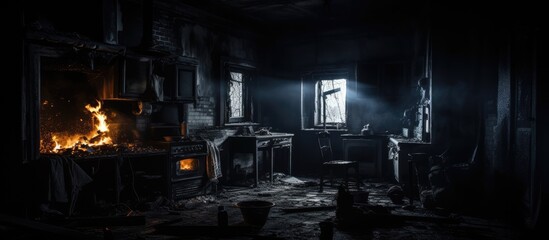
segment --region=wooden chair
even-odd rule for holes
[[[354,169],[355,176],[354,180],[358,191],[360,188],[360,183],[359,166],[357,161],[349,161],[339,160],[333,159],[333,155],[330,137],[330,133],[326,131],[318,132],[318,142],[322,159],[321,173],[320,178],[320,192],[324,191],[323,190],[324,182],[325,181],[324,176],[328,173],[330,177],[329,179],[331,187],[335,185],[333,184],[334,176],[334,171],[340,169],[345,171],[344,182],[345,182],[345,186],[348,190],[349,184],[349,169]]]

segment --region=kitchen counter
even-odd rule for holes
[[[425,144],[429,145],[431,143],[429,142],[425,142],[418,139],[412,138],[394,137],[390,137],[389,140],[396,144],[402,143],[407,144]]]
[[[409,154],[422,152],[423,153],[429,153],[431,143],[421,141],[417,139],[409,138],[389,138],[388,155],[388,160],[393,162],[394,177],[396,181],[403,185],[407,185],[410,184],[410,177],[409,158]]]
[[[371,135],[353,134],[341,134],[342,139],[343,138],[360,139],[383,139],[388,138],[392,135],[388,135],[376,134]]]
[[[290,133],[285,133],[271,132],[270,134],[262,135],[257,134],[253,135],[237,135],[229,136],[229,138],[251,138],[264,139],[281,138],[292,137],[295,135]]]

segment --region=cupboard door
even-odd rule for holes
[[[144,57],[131,56],[127,56],[123,62],[123,75],[122,80],[120,84],[120,97],[141,97],[146,92],[147,88],[151,74],[152,67],[152,63],[151,59]]]
[[[196,59],[179,57],[177,61],[171,64],[166,70],[166,78],[164,84],[164,92],[166,101],[171,101],[187,103],[192,103],[196,102],[197,95],[198,73],[198,62]]]
[[[174,97],[176,101],[194,102],[196,98],[197,73],[197,66],[195,65],[184,64],[176,66],[176,74],[175,81],[176,79],[175,93]]]

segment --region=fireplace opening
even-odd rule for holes
[[[75,72],[47,71],[43,71],[42,76],[40,107],[40,149],[41,153],[53,152],[57,151],[61,144],[65,145],[65,139],[69,141],[72,135],[77,136],[87,136],[93,129],[93,122],[90,117],[85,112],[85,106],[96,98],[89,90],[92,89],[87,82],[87,78],[84,74]]]
[[[114,146],[119,140],[120,126],[119,122],[124,119],[124,115],[119,113],[114,109],[105,106],[105,102],[101,100],[105,98],[106,94],[117,76],[116,63],[110,59],[96,58],[89,56],[85,58],[72,56],[54,57],[40,57],[40,88],[39,111],[40,153],[59,153],[71,151],[91,152],[95,149],[105,146]]]

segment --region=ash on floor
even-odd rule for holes
[[[257,188],[221,186],[217,194],[196,197],[175,202],[165,201],[152,210],[139,213],[145,215],[147,220],[146,226],[116,226],[109,229],[112,239],[282,239],[322,239],[319,222],[334,222],[333,239],[516,239],[524,237],[521,231],[498,222],[493,219],[485,219],[465,216],[442,211],[425,210],[417,200],[413,208],[406,208],[407,200],[400,204],[393,203],[386,194],[392,184],[380,182],[365,182],[361,192],[350,192],[354,197],[354,209],[361,212],[350,221],[344,222],[336,218],[337,188],[328,187],[320,194],[317,180],[276,174],[273,183],[261,182]],[[246,200],[265,200],[276,204],[271,209],[266,222],[262,228],[250,228],[244,223],[242,214],[236,204]],[[228,228],[218,228],[218,206],[224,206],[228,214]],[[95,229],[97,236],[105,236],[104,229]],[[381,209],[385,214],[374,213]]]

